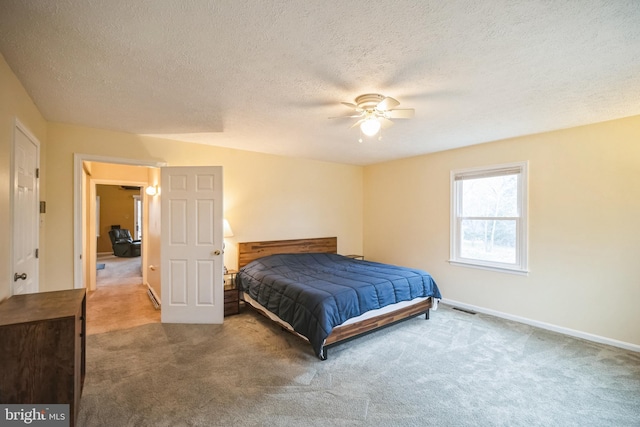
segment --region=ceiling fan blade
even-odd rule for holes
[[[381,128],[384,129],[391,127],[394,123],[394,122],[386,118],[382,117],[378,118],[381,124]]]
[[[356,105],[352,103],[344,102],[342,102],[340,103],[350,108],[354,109],[358,109],[357,105]]]
[[[338,116],[329,117],[329,119],[348,118],[355,118],[362,117],[362,113],[356,113],[358,114],[350,113],[346,113],[346,114]]]
[[[385,112],[385,116],[389,118],[398,119],[406,119],[413,118],[415,113],[415,109],[397,109],[393,110],[390,110]]]
[[[375,108],[380,111],[389,110],[401,104],[396,99],[389,97],[385,97],[384,99],[377,104]]]
[[[367,119],[362,119],[353,124],[350,128],[353,128],[358,126]]]

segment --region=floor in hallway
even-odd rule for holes
[[[87,334],[89,335],[129,328],[145,324],[160,322],[160,310],[155,309],[147,293],[147,286],[140,284],[124,284],[99,287],[94,291],[88,293],[87,302]]]

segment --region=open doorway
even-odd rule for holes
[[[126,178],[112,178],[117,182],[131,178],[133,170],[143,170],[146,174],[140,181],[145,189],[143,193],[142,240],[146,242],[141,249],[143,282],[146,286],[150,300],[158,305],[162,304],[162,321],[176,323],[222,323],[224,311],[222,280],[223,264],[222,170],[222,166],[181,166],[167,167],[159,163],[153,164],[126,159],[109,159],[95,156],[74,154],[74,169],[74,287],[79,288],[95,289],[96,268],[94,263],[97,256],[96,233],[96,179],[103,179],[99,169],[107,168],[101,172],[112,174],[117,170],[124,170]],[[176,233],[171,230],[187,230],[195,212],[198,233]],[[174,270],[173,259],[179,259],[185,274],[179,277]],[[200,275],[204,255],[209,274]],[[167,186],[159,192],[161,176]],[[187,254],[184,250],[185,241],[190,246]],[[161,300],[163,292],[169,298],[165,301]],[[189,209],[176,209],[181,204]],[[159,203],[161,192],[163,203]],[[90,295],[87,302],[89,311]]]
[[[141,194],[143,186],[128,185],[102,184],[96,183],[96,237],[97,241],[96,272],[96,288],[103,286],[116,286],[130,284],[143,284],[141,248],[145,245],[142,239],[142,224],[143,210]]]
[[[145,194],[144,188],[159,184],[159,167],[164,164],[76,154],[74,169],[75,212],[74,219],[75,239],[74,287],[79,288],[86,287],[88,292],[87,305],[87,334],[99,333],[160,321],[160,311],[156,310],[149,296],[153,285],[160,287],[159,273],[149,268],[159,265],[159,239],[159,201]],[[109,234],[112,228],[121,230],[125,229],[131,234],[132,240],[141,240],[137,253],[133,254],[120,250],[116,256]],[[117,194],[126,208],[117,208],[118,203],[108,192]],[[114,272],[129,273],[129,277],[112,277]],[[103,270],[97,270],[103,264]]]
[[[102,184],[109,185],[145,187],[158,185],[159,179],[159,169],[164,163],[115,158],[80,154],[75,154],[74,160],[74,288],[95,289],[97,248],[97,227],[96,212],[97,206],[96,185]],[[159,201],[141,191],[142,221],[138,230],[150,244],[141,247],[141,257],[143,282],[159,288],[159,278],[157,284],[153,283],[153,277],[146,277],[150,266],[159,265],[159,252],[155,254],[153,248],[157,246],[150,239],[159,239]]]

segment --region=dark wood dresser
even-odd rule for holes
[[[74,426],[78,411],[85,373],[86,321],[86,289],[69,290],[12,296],[0,304],[0,402],[22,404],[69,404],[70,416],[70,425]]]

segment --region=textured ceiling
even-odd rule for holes
[[[640,114],[640,0],[490,0],[300,1],[48,0],[1,0],[0,5],[0,51],[47,120],[136,133],[169,135],[173,138],[254,151],[362,165],[501,139]],[[367,139],[358,144],[359,131],[349,128],[353,119],[327,119],[350,111],[339,102],[352,102],[357,95],[373,92],[399,99],[401,108],[416,108],[415,119],[399,121],[383,133],[383,140]]]

